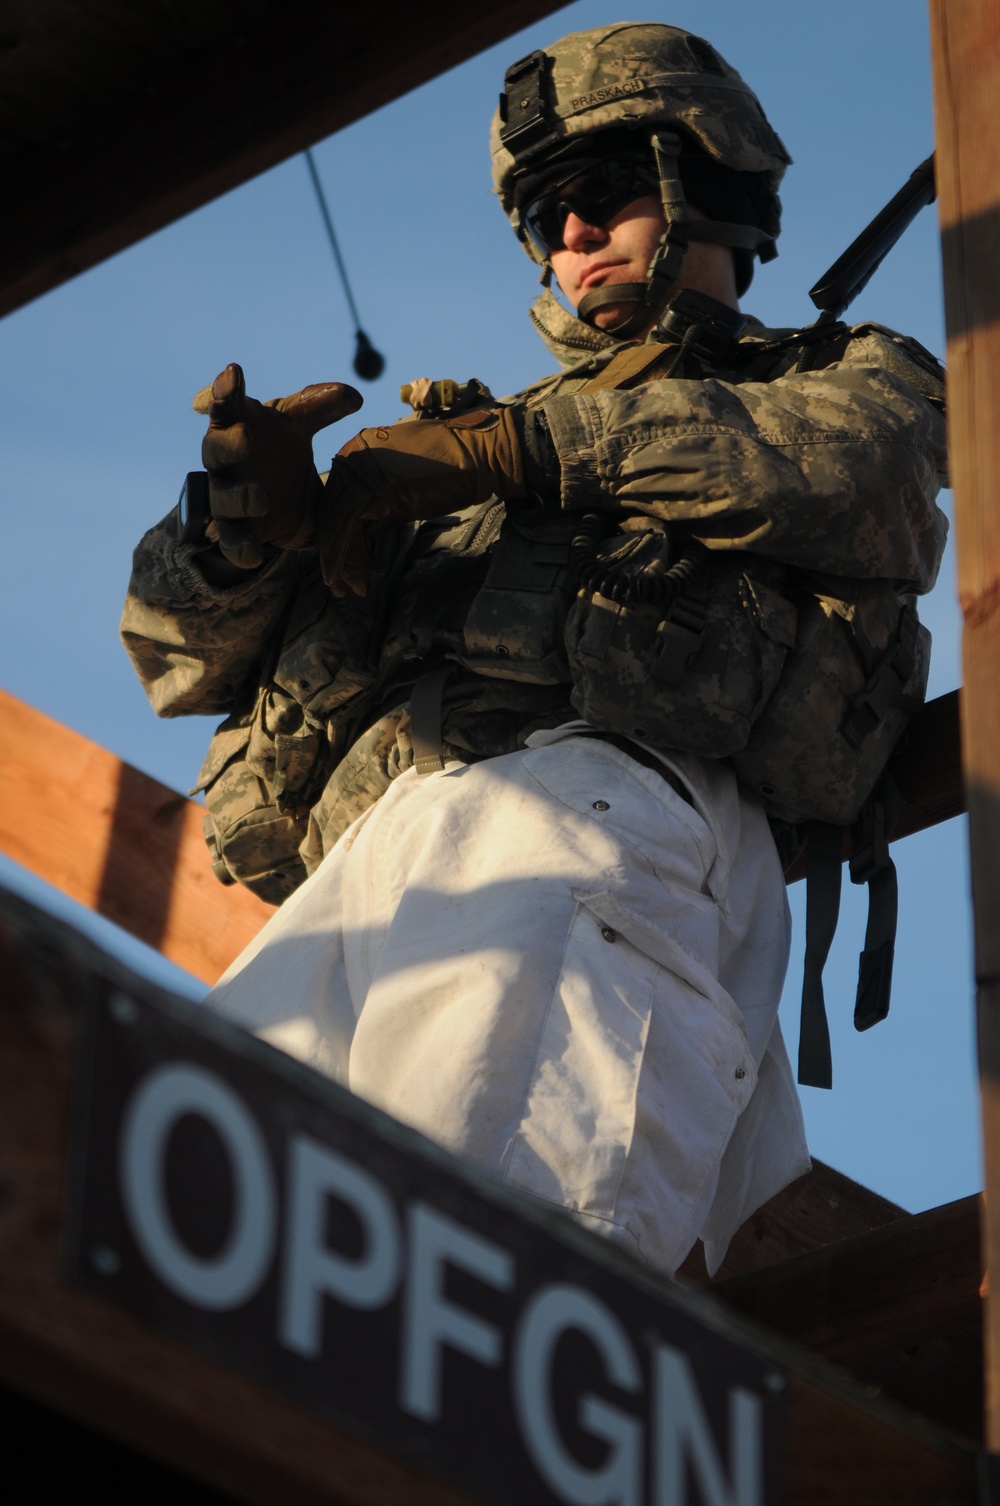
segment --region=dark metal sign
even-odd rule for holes
[[[505,1506],[774,1506],[784,1379],[769,1362],[734,1342],[690,1294],[648,1276],[561,1217],[481,1180],[412,1132],[208,1012],[109,989],[91,1021],[82,1101],[70,1260],[74,1279],[140,1316],[414,1462]]]

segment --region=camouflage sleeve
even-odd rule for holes
[[[136,550],[121,625],[123,643],[158,716],[230,713],[248,676],[262,659],[296,589],[301,566],[295,554],[282,554],[233,587],[210,586],[197,566],[194,549],[176,542],[171,515],[146,533]]]
[[[573,509],[624,509],[680,523],[714,549],[757,552],[800,567],[856,577],[892,579],[903,588],[926,592],[934,584],[948,527],[934,501],[945,471],[945,425],[940,403],[930,400],[881,358],[884,336],[868,332],[850,340],[836,365],[735,386],[717,379],[653,381],[631,390],[606,390],[552,398],[543,406],[562,467],[562,505]]]

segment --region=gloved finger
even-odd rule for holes
[[[363,398],[357,390],[345,383],[330,382],[313,384],[289,396],[268,401],[265,405],[288,415],[302,432],[310,438],[327,426],[358,410],[363,405]]]
[[[224,427],[210,427],[203,439],[201,448],[203,464],[208,472],[225,470],[244,462],[250,453],[250,437],[246,423],[240,422]]]
[[[225,519],[216,519],[219,547],[226,560],[242,569],[254,569],[263,562],[263,548],[260,542],[252,533],[246,523]]]
[[[209,476],[209,506],[213,517],[225,519],[248,519],[266,516],[268,512],[268,500],[266,491],[262,484],[256,481],[236,482],[225,482]]]
[[[230,363],[214,380],[211,390],[212,400],[207,408],[211,429],[224,428],[243,421],[246,416],[246,390],[244,374],[241,367],[235,363]]]

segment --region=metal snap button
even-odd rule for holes
[[[596,810],[602,812],[609,810],[610,806],[608,802],[604,800],[597,800],[593,802],[592,808]]]
[[[736,1068],[735,1073],[736,1080],[741,1081],[746,1077],[746,1069],[741,1066]]]
[[[605,926],[603,927],[601,933],[604,940],[610,943],[616,942],[617,938],[617,933],[613,928]]]

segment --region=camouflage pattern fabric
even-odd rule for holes
[[[930,661],[930,633],[918,622],[912,605],[902,602],[890,583],[882,580],[850,581],[834,577],[798,582],[795,651],[787,656],[780,680],[743,746],[730,759],[739,778],[758,795],[771,818],[793,825],[815,820],[841,825],[853,824],[874,788],[910,716],[924,700]]]
[[[714,556],[666,617],[657,605],[621,605],[599,594],[581,592],[567,621],[566,636],[574,682],[573,703],[588,722],[660,748],[676,748],[711,758],[721,758],[744,750],[756,718],[776,689],[787,655],[796,643],[797,612],[783,594],[786,571],[768,562],[751,569],[742,557]]]
[[[544,639],[553,619],[545,591],[557,589],[563,562],[543,552],[554,540],[530,539],[550,576],[529,627],[500,639],[484,588],[503,525],[503,508],[490,505],[422,527],[399,550],[380,595],[334,601],[324,592],[310,551],[281,555],[235,587],[214,588],[200,575],[194,550],[177,544],[171,518],[150,531],[138,548],[121,628],[126,646],[158,715],[227,713],[199,781],[209,807],[217,867],[271,898],[282,898],[413,758],[404,709],[418,675],[442,661],[461,665],[445,696],[445,747],[468,760],[512,751],[536,728],[555,725],[576,714]],[[945,465],[940,375],[919,347],[876,326],[862,325],[806,344],[753,324],[725,372],[651,382],[629,391],[582,391],[621,346],[599,342],[575,366],[530,388],[520,399],[545,410],[560,459],[567,521],[581,509],[607,512],[610,528],[629,516],[655,520],[708,545],[744,600],[742,621],[771,645],[767,683],[780,668],[789,626],[775,598],[787,599],[780,579],[787,566],[846,577],[838,600],[850,599],[858,577],[889,591],[930,589],[938,569],[947,529],[934,500]],[[636,709],[629,698],[650,673],[641,631],[630,626],[607,657],[606,712],[587,707],[598,725],[621,726]],[[735,655],[731,686],[744,681],[734,718],[752,719],[764,688],[751,685],[750,658]],[[587,633],[571,618],[570,649],[579,652]],[[766,783],[759,760],[740,772],[753,784]],[[471,640],[463,631],[474,604]],[[816,686],[801,704],[815,707]]]
[[[612,390],[547,398],[543,406],[562,467],[562,503],[565,508],[642,513],[678,526],[713,550],[756,553],[805,569],[896,581],[900,589],[926,592],[935,582],[946,536],[946,520],[933,501],[946,469],[945,426],[942,411],[887,367],[885,346],[901,357],[903,349],[886,333],[865,325],[841,338],[840,360],[820,370],[789,371],[768,381],[675,380],[650,383],[627,392]]]

